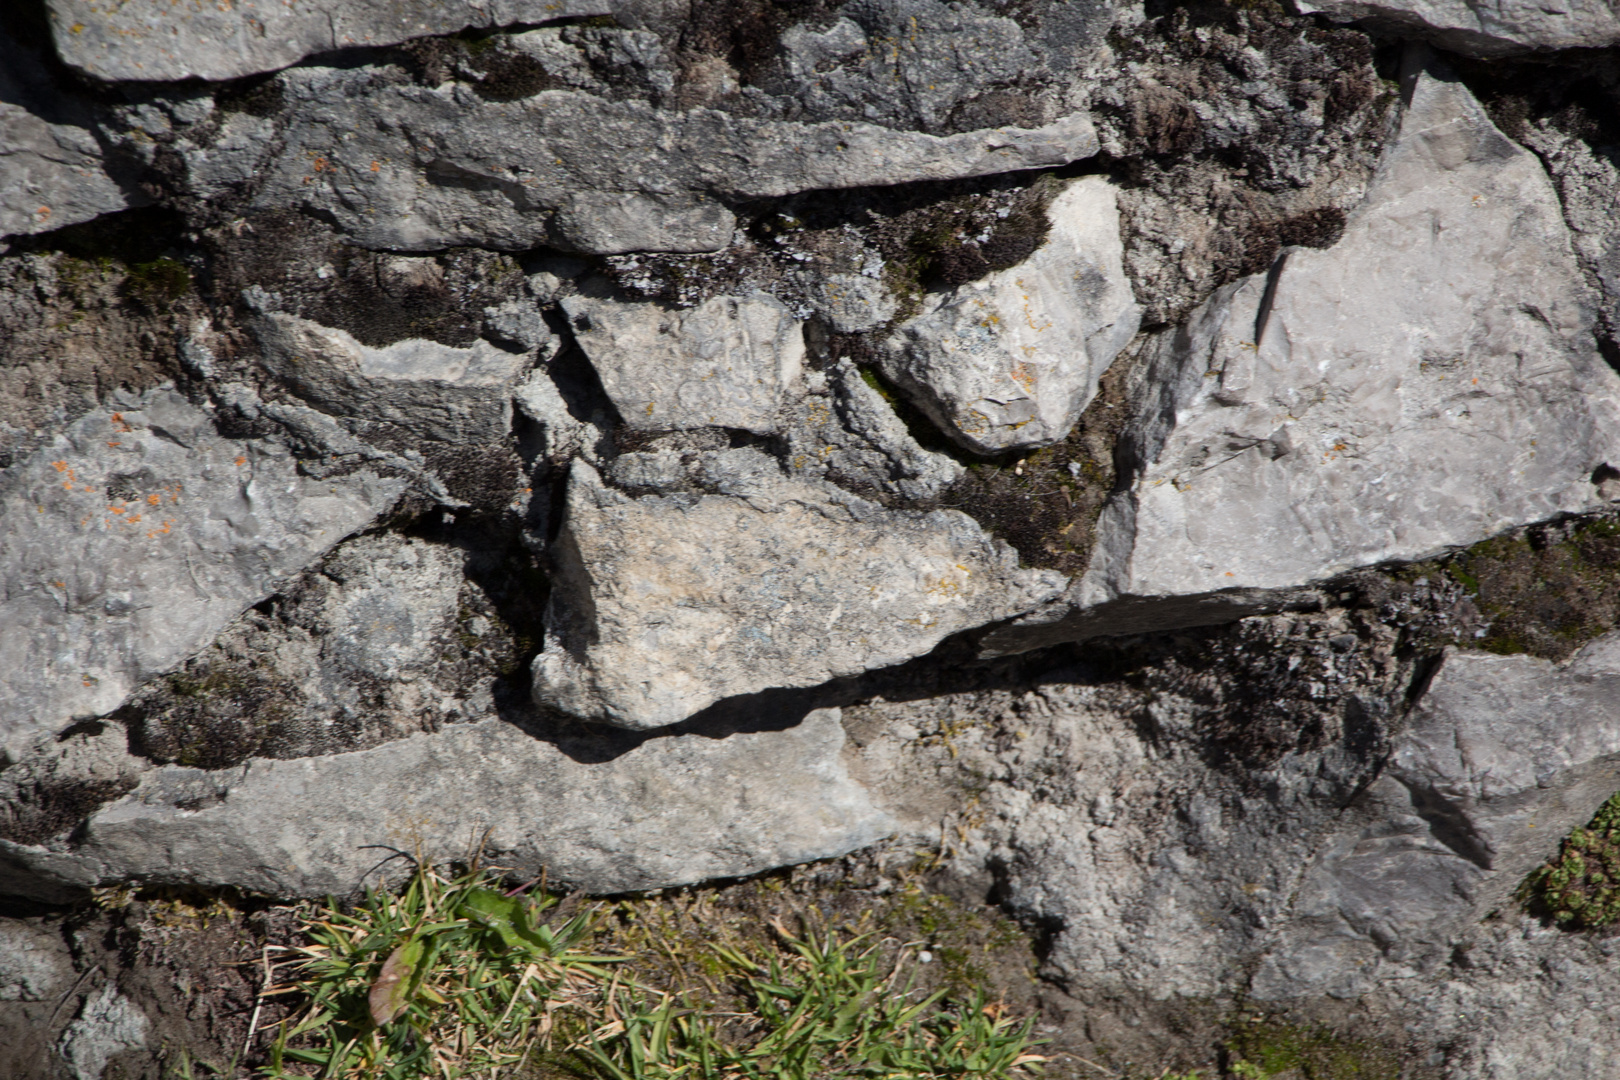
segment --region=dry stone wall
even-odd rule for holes
[[[379,882],[378,844],[453,860],[475,839],[513,871],[599,894],[695,885],[888,846],[929,849],[943,887],[1000,905],[1039,938],[1041,995],[1061,1044],[1126,1075],[1157,1045],[1195,1061],[1198,1026],[1270,1011],[1385,1048],[1408,1077],[1558,1077],[1620,1070],[1611,938],[1543,926],[1520,905],[1518,884],[1620,787],[1620,240],[1620,26],[1605,5],[1097,3],[918,0],[206,5],[26,0],[0,16],[0,895],[33,913],[122,886],[310,898]],[[161,1042],[143,1005],[106,985],[46,1022],[44,1076],[107,1076]],[[77,970],[36,922],[1,919],[0,1016],[38,1017]]]

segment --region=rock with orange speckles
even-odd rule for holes
[[[1087,178],[1070,185],[1048,207],[1051,229],[1043,245],[1020,264],[928,298],[921,314],[901,325],[889,340],[882,371],[955,440],[974,452],[993,454],[1040,447],[1064,439],[1096,392],[1099,379],[1138,329],[1139,311],[1122,265],[1123,253],[1113,186],[1103,178]]]
[[[169,670],[200,649],[238,615],[393,504],[405,482],[364,469],[321,481],[301,473],[292,450],[270,439],[224,439],[205,410],[162,388],[129,399],[122,409],[99,409],[71,425],[31,458],[6,471],[0,493],[0,671],[0,753],[10,758],[31,739],[115,710],[144,679]]]

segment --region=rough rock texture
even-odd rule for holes
[[[994,454],[1043,446],[1064,438],[1096,393],[1099,378],[1136,332],[1140,315],[1123,271],[1114,189],[1105,179],[1089,178],[1074,183],[1054,199],[1046,211],[1052,226],[1042,246],[1024,262],[925,301],[923,312],[897,327],[883,362],[883,371],[953,438],[975,452]]]
[[[487,443],[501,439],[510,432],[513,388],[533,359],[481,341],[464,350],[421,339],[408,339],[378,349],[360,344],[349,333],[280,313],[267,313],[256,325],[266,367],[284,380],[299,395],[329,414],[393,424],[415,436],[445,442]]]
[[[350,893],[379,869],[378,845],[410,846],[435,859],[456,858],[489,829],[486,855],[526,876],[547,868],[550,878],[595,892],[614,893],[754,873],[771,867],[840,855],[886,836],[892,823],[849,778],[839,758],[844,739],[837,710],[792,716],[784,730],[680,734],[614,746],[586,737],[543,740],[496,719],[401,740],[371,750],[287,761],[253,760],[236,769],[211,771],[169,765],[149,772],[127,797],[100,810],[71,842],[48,849],[0,842],[0,856],[49,881],[85,885],[136,878],[175,884],[232,885],[275,895],[317,896]],[[12,876],[9,892],[27,884]]]
[[[780,477],[774,461],[745,449],[716,455],[707,464],[716,494],[632,498],[606,487],[591,466],[577,463],[570,482],[545,649],[534,663],[537,701],[579,717],[641,730],[676,723],[723,699],[779,687],[806,687],[924,654],[947,635],[1030,610],[1062,586],[1058,575],[1019,571],[1010,550],[993,542],[965,514],[897,512]]]
[[[1110,631],[1111,612],[1120,612],[1123,631],[1154,624],[1153,600],[1164,598],[1162,626],[1207,619],[1199,605],[1256,606],[1358,566],[1425,558],[1531,521],[1601,506],[1609,498],[1600,484],[1620,459],[1620,380],[1597,353],[1577,267],[1555,194],[1537,160],[1500,134],[1465,88],[1455,82],[1419,73],[1402,127],[1364,204],[1331,250],[1287,250],[1269,272],[1224,288],[1163,344],[1142,378],[1137,417],[1124,449],[1135,469],[1130,488],[1105,509],[1091,566],[1070,594],[1075,611],[1050,624],[1011,631],[991,646],[1002,649]],[[1414,236],[1413,219],[1434,223]]]
[[[72,979],[71,959],[65,955],[58,938],[36,924],[20,921],[6,921],[0,928],[0,1001],[41,1001],[60,994]]]
[[[100,1080],[110,1061],[116,1054],[144,1048],[151,1024],[145,1014],[114,987],[108,984],[86,1002],[80,1014],[63,1034],[60,1051],[76,1080]]]
[[[226,5],[190,4],[181,8],[154,0],[138,0],[110,9],[86,0],[50,0],[48,5],[55,44],[64,61],[87,74],[104,80],[173,81],[191,78],[226,80],[288,66],[309,55],[358,46],[388,45],[424,35],[450,33],[467,28],[543,22],[564,17],[606,15],[613,9],[605,0],[504,0],[476,5],[466,0],[405,0],[384,6],[365,2],[311,3],[306,0],[263,5]]]
[[[1379,30],[1414,33],[1464,55],[1490,57],[1540,50],[1610,47],[1620,41],[1620,12],[1606,0],[1580,0],[1558,5],[1508,0],[1487,3],[1473,0],[1309,0],[1298,6],[1303,13],[1321,13],[1337,21],[1363,21]]]
[[[299,474],[291,452],[267,439],[231,440],[218,434],[209,415],[172,391],[157,390],[129,399],[121,409],[93,413],[67,428],[47,447],[5,474],[0,509],[9,526],[0,541],[0,562],[5,578],[0,647],[9,676],[0,697],[6,717],[4,751],[9,754],[35,733],[56,732],[80,717],[102,715],[117,707],[142,680],[169,669],[204,645],[239,613],[394,503],[404,484],[366,469],[321,482]]]
[[[657,431],[705,427],[725,427],[765,434],[776,432],[785,399],[797,389],[805,352],[802,329],[783,303],[767,296],[717,297],[685,312],[650,303],[625,303],[577,295],[562,302],[577,336],[621,418],[632,428]]]

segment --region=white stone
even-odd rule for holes
[[[1584,286],[1554,191],[1536,158],[1501,135],[1463,86],[1424,74],[1368,196],[1333,249],[1288,252],[1262,339],[1255,327],[1267,279],[1261,274],[1225,287],[1162,343],[1138,389],[1135,418],[1121,449],[1134,467],[1130,486],[1104,510],[1090,567],[1069,597],[1074,609],[1056,624],[1009,631],[992,648],[1017,648],[1095,634],[1153,627],[1213,622],[1263,608],[1306,586],[1359,567],[1431,557],[1531,522],[1608,505],[1597,469],[1620,464],[1620,378],[1601,360],[1584,303]]]
[[[76,1080],[101,1080],[112,1057],[116,1054],[145,1048],[152,1023],[144,1013],[109,982],[87,999],[79,1015],[65,1030],[59,1044],[60,1052]]]
[[[837,710],[816,710],[782,730],[687,734],[607,747],[588,738],[543,740],[499,719],[461,725],[355,752],[291,760],[254,759],[239,768],[211,771],[169,765],[151,771],[130,795],[93,815],[70,848],[49,851],[0,841],[0,864],[24,865],[39,880],[80,886],[127,880],[234,887],[282,897],[340,895],[378,881],[379,845],[407,848],[439,863],[463,856],[486,832],[485,861],[595,893],[620,893],[757,873],[770,868],[841,855],[885,837],[893,824],[849,777],[840,758],[845,739]]]
[[[923,655],[948,635],[1030,610],[1062,589],[1062,578],[1054,573],[1020,570],[1011,549],[989,538],[971,519],[956,511],[892,512],[842,493],[735,467],[714,470],[725,494],[630,497],[606,487],[592,467],[575,462],[547,623],[546,647],[533,665],[537,701],[579,717],[642,730],[679,722],[720,700],[773,688],[810,686]]]
[[[1043,446],[1064,439],[1095,394],[1099,379],[1138,329],[1139,312],[1122,264],[1123,255],[1114,187],[1103,178],[1086,178],[1073,183],[1054,199],[1048,211],[1052,227],[1042,247],[1018,265],[929,298],[922,313],[900,326],[888,342],[883,372],[956,441],[979,453],[994,454]]]
[[[1609,47],[1620,41],[1620,9],[1610,0],[1564,0],[1553,4],[1532,0],[1302,0],[1299,6],[1302,13],[1321,13],[1336,21],[1364,21],[1376,27],[1408,35],[1415,32],[1448,49],[1474,56],[1489,57],[1539,50]]]
[[[363,0],[283,0],[262,4],[218,4],[191,2],[179,7],[164,0],[129,0],[112,6],[88,0],[47,0],[57,50],[67,64],[97,78],[114,81],[226,80],[288,66],[309,55],[345,48],[390,45],[415,37],[451,33],[467,28],[542,22],[558,18],[609,14],[612,6],[604,0],[393,0],[385,5]]]
[[[717,296],[692,309],[672,309],[651,302],[631,303],[575,295],[562,301],[576,335],[625,424],[640,430],[675,430],[709,426],[730,427],[768,435],[779,428],[782,403],[797,388],[806,352],[802,329],[784,303],[762,294],[744,297]]]
[[[0,752],[12,754],[33,737],[115,709],[142,680],[173,668],[201,648],[238,615],[391,505],[405,485],[365,469],[323,481],[301,474],[286,447],[267,439],[230,440],[217,435],[209,416],[171,390],[155,390],[130,400],[122,410],[97,410],[69,426],[36,455],[7,471],[0,492],[0,683]]]

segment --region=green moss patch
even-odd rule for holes
[[[1246,1080],[1396,1080],[1401,1074],[1400,1058],[1388,1049],[1372,1043],[1345,1038],[1325,1028],[1300,1026],[1273,1021],[1260,1021],[1238,1025],[1225,1046],[1229,1056],[1228,1073]]]
[[[1529,910],[1570,930],[1589,930],[1610,926],[1620,919],[1620,792],[1605,803],[1585,827],[1573,830],[1560,844],[1559,852],[1548,863],[1531,873],[1519,887],[1518,898]]]

